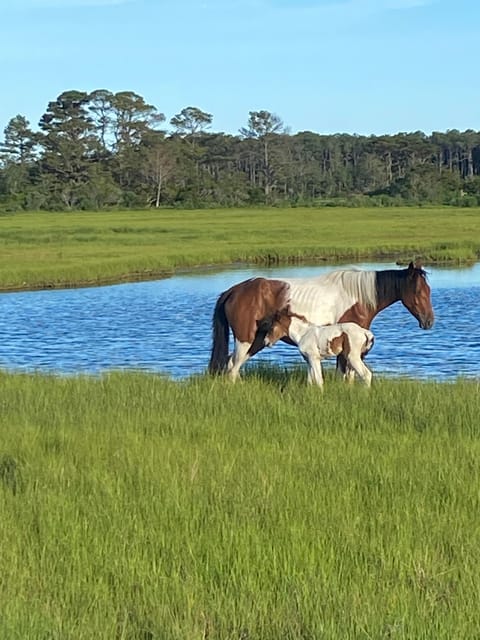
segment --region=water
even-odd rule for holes
[[[206,371],[211,343],[211,317],[216,299],[221,292],[233,284],[254,275],[303,277],[330,271],[333,267],[307,267],[284,267],[272,269],[245,268],[213,273],[200,273],[184,275],[165,280],[82,289],[56,290],[0,294],[0,368],[12,371],[39,371],[66,374],[95,374],[114,369],[138,369],[159,372],[178,378]],[[377,341],[367,360],[374,373],[451,381],[458,376],[480,378],[480,331],[477,323],[480,294],[480,264],[464,269],[428,268],[436,319],[434,328],[429,331],[419,330],[417,322],[399,302],[377,316],[372,326]],[[251,362],[274,362],[287,366],[303,362],[296,349],[283,344],[278,344],[272,349],[261,352]],[[397,268],[392,264],[363,263],[355,266],[366,269]]]

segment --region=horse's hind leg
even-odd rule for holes
[[[240,369],[245,362],[265,347],[265,340],[266,332],[257,330],[252,325],[247,332],[244,331],[242,336],[244,340],[235,337],[234,344],[234,351],[228,362],[227,369],[227,373],[233,382],[240,376]]]
[[[336,364],[336,374],[342,376],[345,381],[349,379],[349,374],[345,354],[341,353],[337,355]],[[350,374],[350,375],[354,375],[354,373]]]
[[[227,373],[231,380],[234,381],[239,377],[240,371],[241,366],[248,360],[250,356],[249,351],[251,343],[247,342],[241,342],[235,339],[235,344],[233,353],[230,357],[227,367]]]

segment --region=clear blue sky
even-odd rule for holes
[[[141,95],[169,119],[189,105],[213,114],[212,130],[236,134],[247,122],[249,112],[264,109],[279,115],[292,133],[304,130],[326,133],[382,134],[421,130],[480,129],[480,0],[0,0],[0,132],[17,113],[27,117],[35,129],[50,100],[69,88],[88,91],[98,88],[114,91],[131,90]]]

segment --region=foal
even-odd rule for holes
[[[356,372],[368,388],[371,386],[372,373],[363,362],[363,358],[374,345],[374,336],[372,332],[352,322],[348,322],[322,326],[312,324],[307,322],[304,317],[292,313],[288,307],[266,318],[259,325],[259,331],[265,336],[264,341],[265,346],[271,346],[279,340],[287,336],[295,342],[308,365],[308,382],[323,387],[323,378],[321,362],[325,357],[343,355],[346,361],[345,379],[351,382]]]

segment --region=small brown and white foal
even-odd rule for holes
[[[371,387],[372,373],[364,363],[363,358],[374,345],[374,335],[370,330],[362,328],[356,323],[348,322],[322,326],[312,324],[308,322],[301,316],[291,313],[288,307],[259,323],[259,330],[265,333],[264,346],[270,346],[287,335],[298,347],[308,366],[308,382],[323,387],[323,376],[321,362],[324,358],[342,354],[346,361],[346,368],[345,379],[351,383],[353,379],[356,372],[367,386]]]

